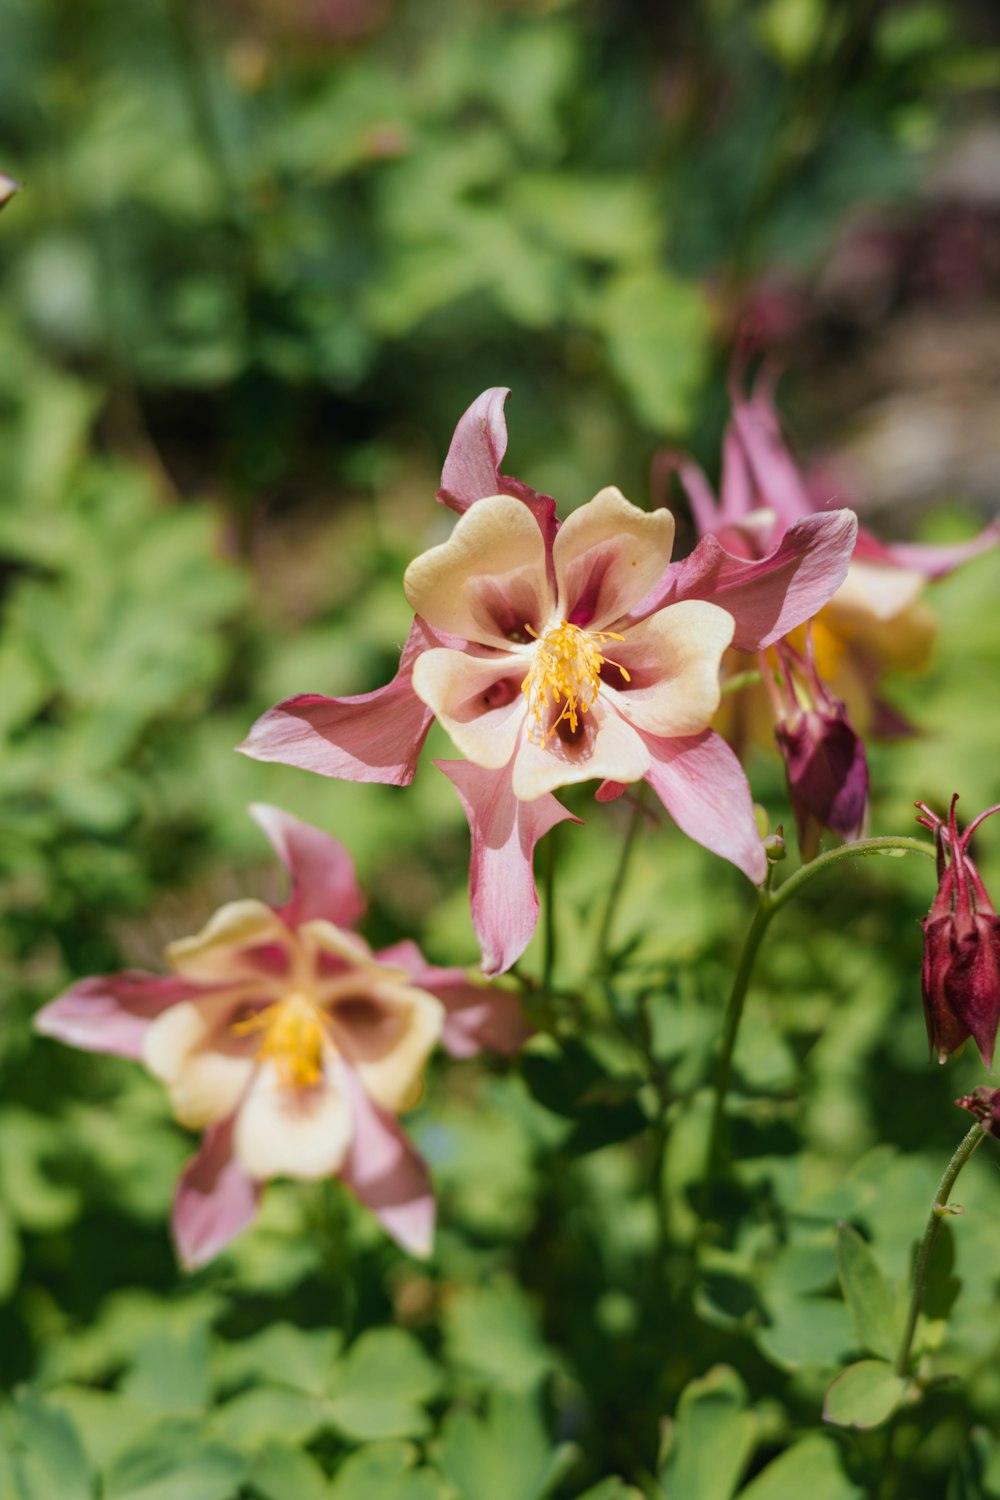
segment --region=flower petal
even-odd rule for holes
[[[736,366],[731,384],[732,425],[739,438],[760,497],[758,503],[773,509],[789,527],[816,510],[806,487],[784,443],[773,399],[775,370],[765,367],[761,370],[750,399],[746,399],[736,387],[741,370]]]
[[[649,767],[649,755],[642,736],[623,716],[617,706],[618,695],[604,691],[580,721],[582,732],[574,744],[565,745],[557,733],[550,734],[542,744],[525,735],[513,760],[513,788],[516,798],[528,803],[561,787],[599,778],[612,778],[626,783],[642,779]]]
[[[427,1167],[409,1139],[392,1118],[376,1107],[350,1069],[344,1069],[344,1086],[349,1098],[354,1120],[354,1134],[340,1175],[359,1200],[374,1212],[390,1235],[405,1249],[417,1256],[429,1256],[432,1246],[435,1216],[435,1205]]]
[[[524,1017],[517,996],[511,992],[471,981],[461,968],[443,968],[428,964],[415,943],[405,939],[375,955],[381,963],[404,969],[415,986],[437,997],[445,1007],[446,1015],[441,1038],[443,1046],[453,1057],[466,1058],[485,1049],[507,1055],[515,1052],[532,1032]]]
[[[255,1218],[259,1202],[259,1190],[232,1155],[233,1120],[229,1118],[207,1132],[196,1155],[188,1162],[177,1185],[172,1214],[172,1230],[179,1257],[186,1268],[193,1269],[211,1260]]]
[[[412,690],[412,662],[428,644],[442,644],[422,620],[415,620],[395,677],[387,686],[365,694],[333,699],[319,694],[300,694],[282,701],[259,718],[238,750],[252,759],[296,766],[323,775],[352,781],[404,785],[412,782],[421,749],[433,716]]]
[[[859,545],[855,555],[860,559],[889,562],[896,566],[918,571],[925,581],[936,581],[945,577],[964,563],[996,546],[1000,539],[1000,520],[993,520],[975,537],[966,542],[947,545],[931,545],[904,543],[883,544],[868,533],[859,533]]]
[[[235,989],[220,995],[175,1005],[150,1025],[143,1040],[143,1058],[150,1071],[166,1085],[177,1120],[193,1129],[216,1123],[234,1112],[252,1079],[258,1042],[252,1036],[241,1036],[232,1030],[232,1022],[246,992]]]
[[[204,987],[173,976],[163,977],[137,970],[127,970],[119,973],[80,980],[38,1012],[34,1019],[35,1029],[42,1034],[85,1050],[138,1059],[142,1057],[143,1037],[154,1019],[170,1007],[204,994]]]
[[[629,672],[630,681],[615,688],[602,686],[601,692],[612,699],[624,717],[637,728],[662,736],[691,735],[709,726],[720,702],[719,670],[723,652],[730,643],[734,628],[734,618],[724,609],[700,600],[685,600],[661,610],[626,631],[623,643],[615,650],[616,661]]]
[[[422,1073],[428,1057],[441,1036],[444,1020],[444,1007],[438,999],[420,989],[386,979],[372,981],[367,973],[354,990],[345,977],[343,994],[328,1007],[334,1040],[357,1074],[369,1095],[381,1108],[394,1113],[410,1107],[420,1091]]]
[[[434,762],[452,782],[468,816],[471,836],[470,891],[473,925],[482,950],[482,970],[490,976],[503,972],[521,955],[530,940],[538,921],[539,904],[532,871],[532,857],[536,842],[561,820],[579,821],[548,794],[526,803],[515,798],[511,785],[511,766],[498,771],[486,770],[464,761],[438,761]]]
[[[540,634],[551,608],[551,594],[547,578],[547,553],[543,538],[529,511],[511,496],[496,495],[484,498],[460,517],[448,541],[418,556],[405,571],[404,590],[415,611],[435,629],[467,641],[508,650],[511,638],[530,639],[527,625]]]
[[[521,687],[530,665],[529,658],[513,654],[477,656],[443,647],[425,652],[415,666],[414,688],[425,703],[430,707],[458,749],[476,764],[497,770],[509,762],[527,711]]]
[[[616,487],[607,487],[565,519],[553,545],[553,561],[557,585],[557,617],[591,630],[600,630],[613,624],[640,602],[661,577],[669,562],[674,538],[674,519],[665,508],[648,513],[629,503]]]
[[[456,427],[443,468],[437,499],[460,514],[479,499],[498,494],[510,494],[528,506],[545,537],[550,540],[555,532],[555,502],[550,497],[540,494],[518,480],[500,474],[499,467],[507,448],[507,433],[503,407],[511,390],[498,387],[484,391],[461,417]]]
[[[766,877],[767,861],[754,816],[750,786],[735,754],[716,732],[707,731],[695,737],[666,739],[644,736],[653,761],[646,778],[680,829],[693,840],[736,865],[757,885]]]
[[[285,1085],[269,1062],[259,1066],[235,1120],[234,1147],[237,1158],[253,1181],[264,1181],[280,1175],[309,1181],[337,1173],[346,1158],[354,1130],[351,1106],[344,1085],[345,1066],[329,1058],[321,1082],[306,1088]]]
[[[276,912],[290,928],[313,919],[323,919],[343,927],[353,926],[365,912],[365,902],[357,883],[353,862],[346,848],[335,838],[275,807],[264,804],[253,804],[249,810],[268,838],[290,875],[292,885],[289,901]]]
[[[748,561],[726,552],[714,536],[704,536],[688,559],[670,566],[662,583],[640,604],[635,616],[643,617],[666,605],[686,598],[705,599],[726,609],[737,621],[733,644],[739,650],[752,653],[772,643],[817,613],[828,601],[846,577],[858,525],[853,512],[842,510],[809,517],[791,526],[772,553],[758,561]]]
[[[274,973],[277,963],[272,963],[270,956],[275,949],[279,955],[287,953],[289,934],[279,915],[263,902],[249,898],[226,904],[217,910],[198,934],[171,942],[164,953],[172,969],[186,979],[209,985],[229,984],[257,979],[266,985],[266,976]],[[268,957],[262,968],[261,953]]]

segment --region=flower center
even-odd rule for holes
[[[529,735],[537,743],[543,744],[565,721],[571,734],[576,734],[581,716],[587,713],[598,696],[601,668],[606,662],[617,667],[626,682],[630,680],[628,671],[604,656],[600,648],[608,639],[623,640],[622,636],[614,632],[588,632],[565,621],[539,638],[529,624],[525,630],[538,641],[531,668],[523,680],[521,690],[527,701],[530,718]],[[543,725],[551,697],[551,705],[561,710],[548,728]]]
[[[323,1071],[323,1049],[328,1037],[322,1014],[314,1002],[305,995],[294,992],[250,1016],[233,1024],[232,1031],[241,1036],[262,1033],[257,1053],[258,1059],[271,1061],[282,1085],[290,1089],[309,1088],[320,1082]]]

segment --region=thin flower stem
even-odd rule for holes
[[[543,933],[543,962],[542,985],[547,1000],[551,1001],[556,958],[555,883],[557,840],[558,830],[554,828],[550,832],[544,844],[545,858],[543,880],[544,916]]]
[[[747,992],[760,945],[772,917],[816,875],[844,860],[897,853],[920,853],[933,860],[936,856],[934,845],[924,840],[903,836],[884,836],[844,845],[821,855],[792,874],[775,890],[765,889],[760,892],[758,908],[746,938],[725,1010],[721,1046],[716,1068],[712,1114],[702,1196],[705,1218],[710,1210],[714,1183],[722,1166],[726,1100],[731,1082],[733,1057]]]
[[[644,814],[640,790],[635,795],[631,815],[621,847],[618,862],[610,885],[595,944],[594,968],[600,975],[606,975],[610,969],[609,942],[620,899],[626,882],[631,858]]]
[[[928,1221],[915,1258],[911,1296],[906,1325],[895,1368],[898,1376],[907,1376],[912,1344],[919,1315],[924,1299],[932,1252],[942,1219],[949,1213],[948,1199],[961,1170],[981,1144],[986,1134],[977,1120],[957,1148],[947,1167],[936,1192]]]

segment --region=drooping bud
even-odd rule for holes
[[[955,813],[957,794],[952,799],[947,824],[922,803],[917,821],[934,833],[937,847],[939,887],[930,911],[923,921],[924,938],[922,992],[931,1056],[936,1052],[941,1062],[972,1037],[986,1066],[991,1068],[1000,1016],[1000,920],[968,851],[971,836],[984,819],[1000,809],[1000,804],[982,813],[959,835]]]
[[[972,1093],[955,1101],[957,1106],[966,1109],[978,1119],[984,1132],[1000,1137],[1000,1090],[981,1085],[974,1089]]]
[[[801,855],[807,861],[817,853],[821,831],[826,828],[848,842],[862,835],[867,819],[869,779],[865,746],[849,722],[844,705],[831,694],[817,672],[811,646],[811,637],[807,637],[806,655],[801,655],[785,641],[776,648],[783,679],[783,695],[768,672],[776,714],[775,737],[785,763]]]

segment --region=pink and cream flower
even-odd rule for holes
[[[463,1056],[485,1042],[509,1051],[525,1034],[512,997],[471,985],[460,970],[434,969],[410,942],[374,954],[353,928],[364,908],[348,854],[336,840],[272,807],[251,809],[293,878],[290,900],[278,910],[251,898],[221,907],[199,934],[168,945],[169,978],[133,971],[81,981],[39,1013],[38,1030],[82,1048],[139,1058],[166,1085],[178,1121],[205,1134],[201,1149],[182,1174],[174,1206],[173,1229],[182,1259],[192,1266],[210,1259],[253,1218],[262,1183],[278,1176],[309,1180],[338,1174],[402,1245],[419,1255],[429,1251],[435,1211],[426,1168],[395,1119],[419,1098],[424,1065],[439,1039]]]
[[[556,823],[572,816],[552,795],[559,788],[597,778],[602,802],[645,779],[684,832],[759,882],[767,871],[746,778],[732,750],[708,727],[719,703],[719,661],[728,644],[755,651],[801,624],[826,602],[843,579],[854,542],[856,520],[849,511],[811,517],[794,526],[765,557],[751,561],[730,555],[710,537],[683,563],[671,563],[674,523],[668,511],[643,512],[610,487],[558,524],[552,499],[499,472],[506,445],[505,390],[496,388],[481,395],[457,425],[437,496],[461,517],[448,541],[417,558],[406,572],[405,589],[417,615],[396,676],[385,688],[356,698],[332,699],[307,693],[282,701],[259,720],[240,749],[257,759],[283,762],[346,779],[408,784],[430,723],[436,716],[466,760],[437,762],[453,783],[469,818],[472,842],[469,892],[486,973],[499,973],[517,959],[533,934],[539,910],[531,866],[534,846]]]

